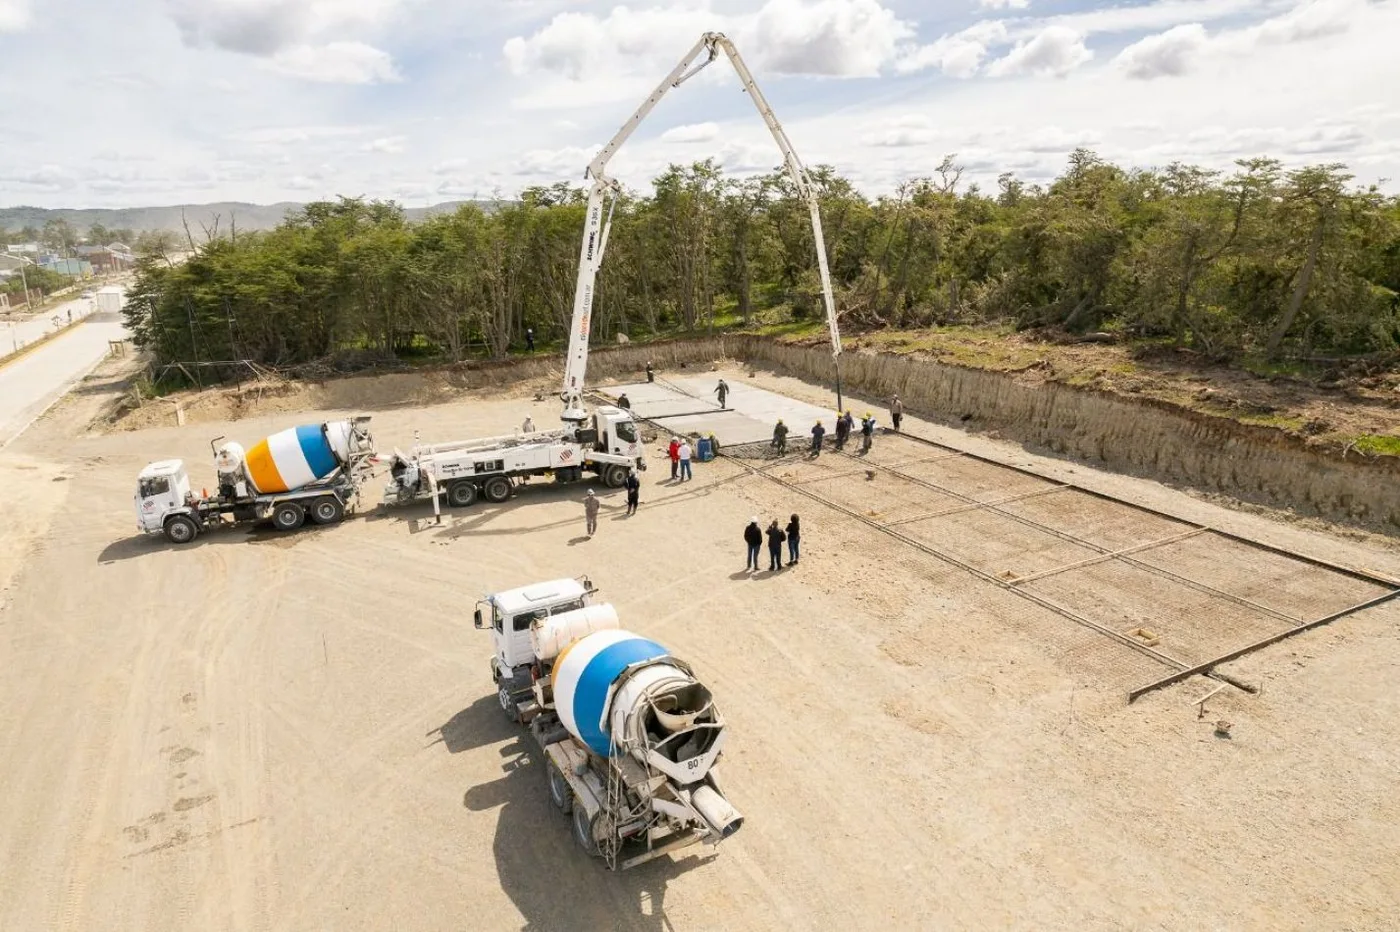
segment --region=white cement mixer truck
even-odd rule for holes
[[[585,578],[556,580],[493,594],[478,603],[474,624],[492,631],[494,649],[490,667],[502,708],[509,717],[527,725],[543,751],[549,794],[554,805],[571,818],[574,839],[590,855],[604,859],[610,869],[625,869],[698,843],[714,845],[738,831],[744,819],[723,795],[717,765],[727,728],[709,693],[686,665],[650,639],[621,630],[613,606],[592,601],[596,590]]]
[[[176,459],[150,463],[139,474],[135,502],[139,531],[152,534],[163,533],[172,543],[187,544],[207,530],[250,522],[266,522],[280,530],[294,530],[308,519],[317,524],[336,524],[352,507],[361,484],[369,475],[375,454],[366,416],[345,420],[288,428],[262,440],[246,450],[238,442],[211,441],[217,478],[215,495],[194,493],[183,461]]]

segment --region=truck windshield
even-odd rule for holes
[[[160,476],[141,480],[139,484],[139,494],[141,498],[149,498],[154,496],[167,494],[170,490],[170,485],[168,477]]]
[[[622,441],[628,443],[635,443],[637,440],[637,434],[635,424],[628,422],[619,422],[615,427],[615,431],[618,438]]]

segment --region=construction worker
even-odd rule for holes
[[[672,480],[676,480],[678,476],[680,456],[680,442],[679,438],[673,437],[670,442],[668,449],[668,454],[671,464],[671,476]]]
[[[535,342],[534,331],[532,327],[527,327],[525,333],[527,351],[533,353],[535,350]]]
[[[777,448],[779,455],[784,455],[786,451],[786,440],[789,430],[780,417],[775,426],[771,446]]]
[[[826,430],[822,422],[818,419],[811,431],[812,437],[811,456],[816,457],[820,455],[823,440]]]
[[[889,410],[890,410],[894,432],[900,430],[904,407],[902,402],[896,393],[892,399]]]
[[[629,472],[625,483],[627,504],[627,508],[626,515],[635,515],[639,502],[640,482],[636,470],[632,468]]]
[[[625,393],[622,393],[619,397],[617,403],[618,407],[626,410],[630,410],[630,401]]]
[[[692,473],[692,466],[691,462],[693,454],[693,450],[688,438],[683,438],[678,451],[680,470],[680,481],[687,481],[693,478]]]
[[[655,381],[652,361],[648,360],[645,365],[646,379],[648,383],[652,383]]]
[[[836,421],[835,440],[835,450],[841,451],[848,440],[853,426],[853,420],[851,419],[850,412],[846,411],[844,414],[838,413],[838,417]]]
[[[729,389],[726,382],[721,378],[718,383],[715,393],[718,397],[718,401],[721,409],[725,408],[726,399]]]
[[[861,429],[862,439],[861,454],[865,454],[869,452],[871,448],[875,426],[875,419],[868,410],[863,417]]]
[[[595,494],[593,489],[589,488],[585,497],[584,503],[586,522],[586,529],[587,535],[590,539],[595,534],[597,525],[597,518],[600,506],[600,503]]]
[[[535,425],[531,417],[527,415],[522,425],[522,433],[533,433],[536,429]]]

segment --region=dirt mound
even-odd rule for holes
[[[186,424],[232,421],[262,415],[311,411],[380,411],[403,407],[423,407],[457,401],[469,393],[478,397],[515,397],[539,394],[552,397],[559,390],[563,359],[556,356],[538,356],[411,371],[320,380],[278,380],[235,387],[180,392],[138,405],[131,397],[90,427],[96,432],[133,431]],[[710,366],[725,357],[723,341],[719,338],[637,346],[603,347],[593,350],[589,371],[590,384],[601,386],[614,379],[636,380],[649,360],[659,368]]]

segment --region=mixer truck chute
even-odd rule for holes
[[[374,453],[367,416],[349,420],[294,427],[265,438],[246,450],[236,442],[211,441],[217,478],[215,495],[194,492],[184,462],[177,459],[150,463],[139,475],[135,502],[139,531],[164,534],[169,541],[184,545],[210,529],[250,522],[268,522],[281,530],[293,530],[309,520],[316,524],[336,524],[353,506],[359,487],[370,471]]]
[[[494,643],[491,670],[504,712],[526,726],[543,750],[549,794],[556,807],[571,818],[574,839],[588,854],[604,858],[610,868],[627,868],[698,843],[717,844],[740,829],[744,817],[725,799],[716,765],[725,742],[726,726],[709,691],[686,665],[657,642],[621,629],[613,606],[591,601],[596,591],[587,579],[562,579],[494,594],[477,605],[476,626],[491,629]]]

